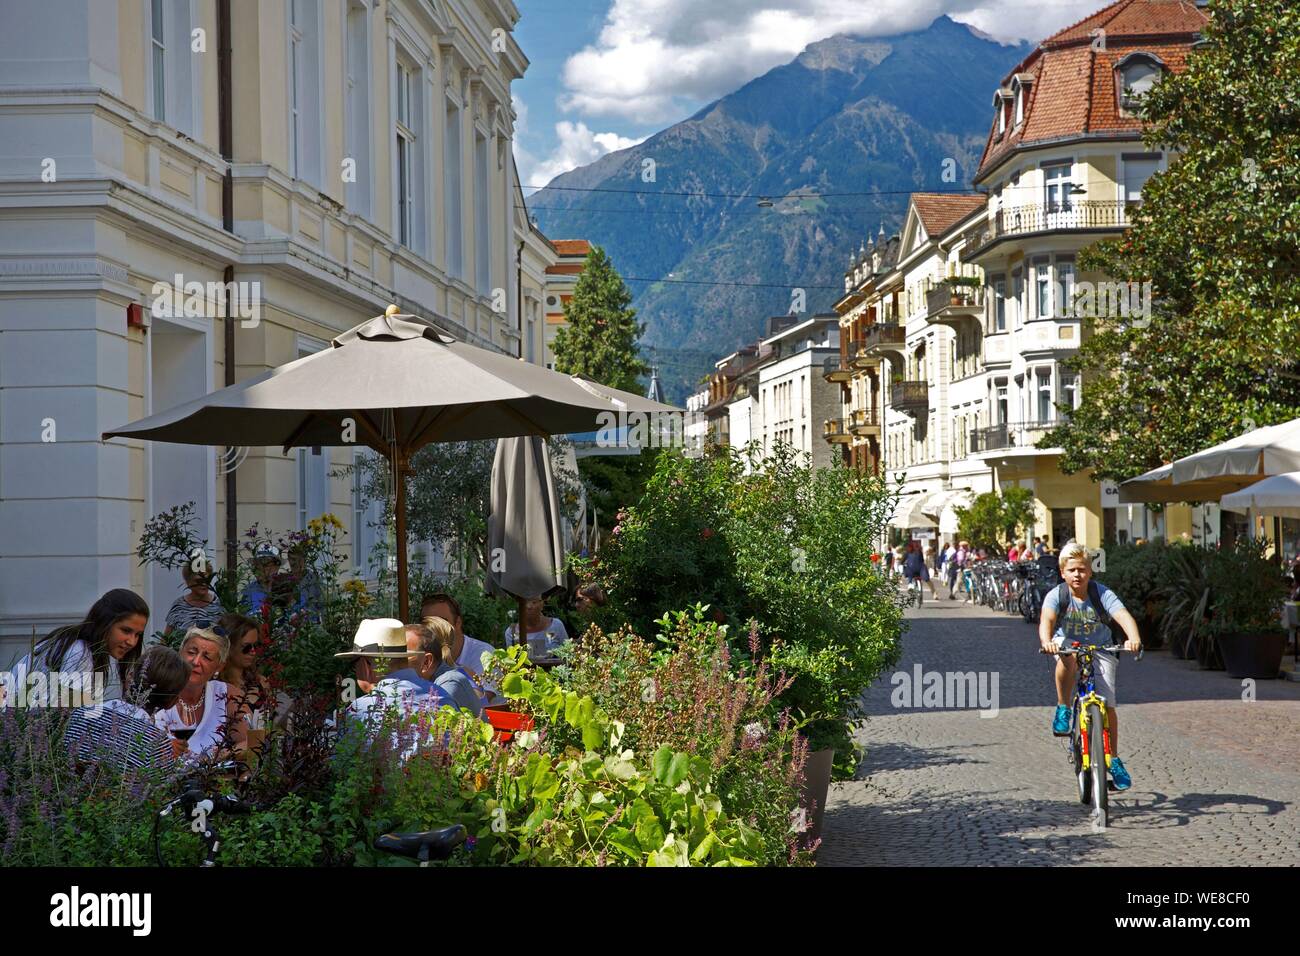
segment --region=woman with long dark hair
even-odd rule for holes
[[[140,659],[144,634],[149,615],[148,603],[128,589],[112,589],[94,603],[81,623],[56,629],[36,644],[32,652],[23,658],[14,668],[15,687],[24,687],[29,673],[62,673],[64,685],[83,693],[94,691],[95,675],[102,675],[106,700],[122,699],[130,670]]]

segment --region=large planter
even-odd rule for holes
[[[1278,677],[1286,643],[1286,634],[1279,630],[1264,631],[1218,635],[1217,641],[1229,676],[1236,678],[1273,679]]]
[[[804,779],[801,804],[808,816],[810,825],[806,835],[809,844],[820,839],[826,802],[832,773],[834,748],[825,748],[809,755],[804,768]]]

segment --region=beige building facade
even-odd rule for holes
[[[375,509],[343,471],[356,460],[349,449],[224,449],[100,439],[102,432],[327,347],[332,337],[394,303],[475,344],[517,355],[532,329],[533,359],[540,360],[547,244],[518,212],[510,86],[528,66],[511,33],[520,15],[510,0],[336,0],[156,0],[7,2],[0,37],[0,638],[14,643],[78,617],[109,587],[132,587],[150,602],[157,628],[180,582],[140,566],[133,553],[148,517],[193,500],[198,530],[221,566],[229,528],[299,529],[325,510],[344,520],[352,564],[365,574],[375,531],[364,526]]]

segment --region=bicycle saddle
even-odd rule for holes
[[[466,840],[467,832],[463,825],[454,825],[441,829],[417,832],[383,834],[376,839],[374,845],[376,849],[418,859],[422,862],[447,859],[455,849]]]

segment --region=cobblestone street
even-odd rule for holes
[[[867,750],[857,780],[831,786],[819,859],[820,865],[1027,865],[1106,864],[1157,866],[1295,865],[1300,861],[1300,682],[1257,681],[1255,702],[1242,701],[1242,682],[1156,651],[1137,662],[1125,656],[1119,667],[1119,752],[1135,781],[1130,791],[1110,794],[1111,824],[1103,834],[1091,832],[1087,808],[1077,802],[1064,741],[1050,734],[1053,699],[1050,658],[1037,654],[1036,629],[1016,617],[928,597],[922,610],[908,612],[912,627],[905,636],[898,671],[981,671],[998,674],[999,713],[983,718],[976,709],[902,709],[891,706],[891,671],[868,692],[869,721],[858,737]]]

